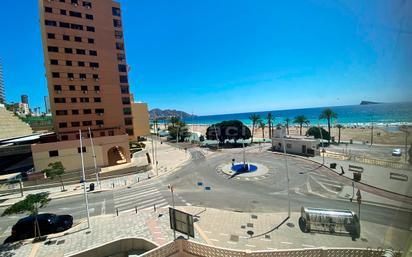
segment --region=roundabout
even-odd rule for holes
[[[259,180],[264,179],[274,174],[274,172],[270,172],[267,166],[260,163],[249,163],[245,165],[242,163],[232,164],[234,163],[225,163],[217,166],[217,173],[227,179],[245,180],[246,181],[255,180]]]

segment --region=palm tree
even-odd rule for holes
[[[309,121],[308,120],[304,115],[298,115],[300,116],[296,116],[294,120],[294,124],[295,123],[299,124],[300,128],[300,135],[302,135],[302,127],[304,123],[307,124],[308,124]]]
[[[252,128],[251,143],[253,143],[254,131],[254,129],[256,125],[261,119],[260,115],[255,114],[251,114],[253,115],[249,116],[249,118],[252,122]]]
[[[170,118],[170,122],[173,128],[174,126],[175,128],[175,124],[176,126],[180,121],[179,117],[172,117]]]
[[[269,112],[266,117],[269,131],[269,138],[272,138],[272,123],[274,120],[273,115]]]
[[[340,124],[337,124],[336,126],[338,129],[338,144],[340,144],[341,136],[341,128],[342,128],[344,127]]]
[[[286,118],[285,121],[286,123],[287,135],[289,135],[289,126],[290,118]]]
[[[264,139],[265,137],[265,133],[264,132],[266,131],[264,131],[266,127],[266,124],[261,120],[260,120],[258,125],[260,126],[258,127],[262,129],[262,134]]]
[[[331,109],[329,108],[325,108],[321,114],[320,113],[319,119],[327,119],[328,125],[328,129],[329,135],[331,135],[330,126],[330,122],[332,118],[337,118],[337,114]],[[328,141],[330,144],[330,139]]]

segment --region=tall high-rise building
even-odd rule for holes
[[[21,103],[28,104],[28,96],[26,95],[21,95]]]
[[[49,96],[44,96],[45,109],[45,113],[47,114],[51,113],[50,105],[50,101]]]
[[[5,96],[4,83],[3,78],[2,61],[0,57],[0,103],[5,103]]]
[[[111,0],[88,1],[80,0],[61,0],[57,1],[39,0],[40,6],[41,27],[51,111],[53,116],[54,129],[60,140],[72,140],[77,139],[79,129],[86,130],[90,127],[94,137],[100,137],[127,134],[133,136],[133,121],[131,113],[131,105],[122,26],[120,4]]]

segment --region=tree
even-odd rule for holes
[[[25,213],[29,214],[31,216],[35,216],[34,231],[35,238],[36,237],[40,237],[40,229],[38,224],[37,217],[40,208],[41,208],[45,206],[50,202],[49,193],[47,192],[41,192],[43,193],[31,194],[27,195],[25,199],[18,202],[10,206],[5,210],[4,211],[1,216],[2,216]]]
[[[266,127],[266,124],[261,120],[260,120],[258,125],[260,129],[261,127],[262,131],[262,135],[264,139],[265,138],[265,134],[264,131]],[[270,135],[270,132],[269,133]]]
[[[289,126],[290,118],[286,118],[285,120],[287,132],[287,135],[289,135]]]
[[[174,127],[180,122],[180,118],[178,117],[171,117],[170,120],[169,120],[172,126],[173,127]]]
[[[188,128],[185,122],[181,121],[177,118],[177,122],[175,119],[173,124],[168,127],[169,135],[172,139],[176,139],[177,138],[179,142],[183,141],[186,137],[190,136],[190,134],[188,130]]]
[[[341,136],[341,129],[344,127],[340,124],[337,124],[336,126],[338,129],[338,144],[340,144]]]
[[[313,126],[307,130],[306,135],[307,136],[313,136],[318,139],[330,140],[330,134],[324,129],[320,127],[317,127]]]
[[[58,162],[50,163],[49,162],[48,168],[47,168],[41,171],[43,172],[46,176],[47,177],[53,180],[56,177],[58,177],[60,181],[62,189],[62,192],[65,191],[64,184],[62,178],[63,173],[64,175],[65,169],[63,165],[59,160]]]
[[[250,129],[246,126],[239,120],[231,120],[227,121],[223,121],[219,123],[212,125],[207,128],[206,135],[207,140],[214,140],[218,139],[219,143],[223,143],[227,140],[233,139],[235,142],[239,139],[246,139],[251,138],[251,133]]]
[[[273,134],[272,136],[272,130],[274,119],[272,113],[269,112],[266,117],[269,131],[269,138],[272,138]]]
[[[334,118],[336,119],[337,118],[337,114],[331,109],[329,108],[325,108],[321,114],[320,113],[319,119],[327,119],[328,125],[328,130],[329,134],[331,133],[330,126],[331,119]],[[330,139],[328,141],[330,144]]]
[[[253,143],[254,131],[255,127],[261,119],[260,115],[255,114],[251,114],[253,115],[249,116],[249,118],[252,122],[252,130],[251,139],[251,143]]]
[[[308,124],[309,120],[303,115],[298,115],[300,116],[296,116],[294,120],[294,124],[295,123],[299,124],[300,128],[300,135],[302,135],[302,128],[303,124]]]

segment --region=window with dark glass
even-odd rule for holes
[[[93,20],[94,19],[93,15],[89,14],[87,14],[85,15],[86,19]]]
[[[118,28],[121,27],[121,21],[116,19],[113,19],[113,26]]]
[[[97,56],[97,51],[93,50],[89,50],[89,55],[93,56]]]
[[[59,156],[58,150],[51,150],[53,151],[49,151],[49,157],[55,157]]]
[[[99,80],[99,78],[98,74],[94,74],[92,75],[93,79],[97,80],[98,78]]]
[[[95,109],[95,113],[98,114],[103,114],[104,113],[104,109]]]
[[[83,67],[85,66],[85,62],[81,61],[79,61],[78,64],[78,66]]]
[[[52,77],[55,78],[60,78],[60,73],[58,72],[52,72]]]
[[[79,110],[72,110],[72,115],[79,115]]]
[[[125,125],[132,125],[133,123],[132,122],[132,118],[126,118],[124,119]]]
[[[60,116],[65,115],[69,114],[68,113],[67,110],[56,110],[56,115]]]
[[[74,40],[75,38],[75,42],[82,42],[82,38],[78,36],[75,36]]]
[[[92,113],[91,109],[84,109],[83,112],[83,114],[91,114]]]
[[[51,59],[50,62],[51,65],[58,65],[58,60],[54,59]]]
[[[100,86],[94,86],[94,90],[96,91],[100,91]]]
[[[134,135],[134,130],[131,128],[126,128],[125,130],[128,135]]]
[[[95,28],[92,26],[87,26],[87,31],[91,32],[95,32]]]
[[[86,79],[86,74],[80,73],[79,76],[79,78],[83,80]]]
[[[131,108],[129,107],[125,107],[127,108],[123,108],[123,114],[126,115],[131,115]]]
[[[58,97],[54,98],[54,102],[57,103],[66,103],[66,102],[65,98],[56,98]]]
[[[72,61],[68,60],[66,60],[66,66],[72,66]]]
[[[120,42],[116,42],[116,49],[119,50],[124,50],[124,44]]]
[[[87,85],[82,85],[81,87],[81,91],[88,91],[88,89]]]
[[[84,152],[82,153],[86,152],[86,147],[82,147],[82,148],[78,147],[78,149],[77,147],[78,153]]]
[[[62,135],[61,138],[62,141],[64,141],[68,140],[68,136],[66,135]]]
[[[128,83],[128,77],[124,75],[120,75],[122,76],[119,76],[119,79],[120,83]]]
[[[48,38],[51,39],[55,39],[55,34],[53,33],[47,33]]]
[[[130,98],[128,97],[122,97],[122,104],[130,104]]]
[[[45,10],[45,12],[50,13],[52,13],[52,8],[51,7],[47,7],[46,5]]]
[[[63,122],[59,123],[59,128],[67,128],[67,123],[66,122]]]
[[[79,30],[83,30],[83,25],[75,24],[71,24],[71,28],[74,29]]]
[[[87,102],[88,103],[89,102],[89,98],[85,97],[81,97],[80,100],[80,102],[84,103]]]
[[[63,35],[63,40],[68,41],[70,41],[70,36],[68,35]]]
[[[80,12],[70,11],[69,10],[69,15],[73,17],[76,17],[81,18],[82,16]]]
[[[90,67],[94,68],[98,68],[99,66],[99,64],[95,62],[90,62]]]
[[[94,44],[94,39],[92,38],[88,38],[88,43],[90,44]]]
[[[96,120],[96,125],[104,125],[104,121],[102,120]]]
[[[91,126],[92,125],[92,121],[84,121],[82,122],[83,126]]]
[[[83,1],[83,6],[85,7],[92,8],[92,6],[91,2],[89,2]]]
[[[69,90],[71,91],[75,91],[76,90],[75,85],[69,85]]]
[[[74,74],[72,73],[67,73],[67,77],[70,78],[74,78]]]
[[[57,91],[61,91],[62,89],[61,85],[54,85],[54,90]]]
[[[94,100],[94,102],[99,103],[101,102],[101,98],[99,97],[95,97]]]
[[[87,52],[83,49],[76,49],[76,53],[80,55],[85,55],[86,53]]]
[[[80,122],[71,122],[71,126],[74,127],[80,127]]]
[[[73,53],[73,49],[71,48],[65,48],[65,53],[72,54]]]
[[[77,103],[77,98],[71,98],[71,103]]]
[[[57,22],[55,21],[49,20],[45,20],[45,25],[48,26],[57,26]]]
[[[124,64],[118,64],[118,68],[119,72],[126,72],[127,70],[126,65]]]
[[[71,4],[78,4],[78,0],[71,0]]]
[[[52,46],[48,46],[48,51],[51,52],[58,52],[58,47]]]
[[[59,0],[59,2],[65,3],[65,0]]]
[[[117,60],[120,61],[125,61],[125,55],[121,53],[118,53],[117,56]]]
[[[60,27],[65,28],[70,28],[70,24],[66,22],[61,22],[59,23]]]
[[[119,8],[116,7],[112,7],[112,15],[115,16],[121,16],[121,12]]]
[[[61,16],[62,15],[67,15],[67,11],[62,9],[60,11]]]
[[[118,39],[122,39],[123,35],[122,31],[115,31],[115,38]]]
[[[129,87],[126,85],[122,85],[120,86],[121,90],[121,93],[124,94],[128,94],[129,92]]]

